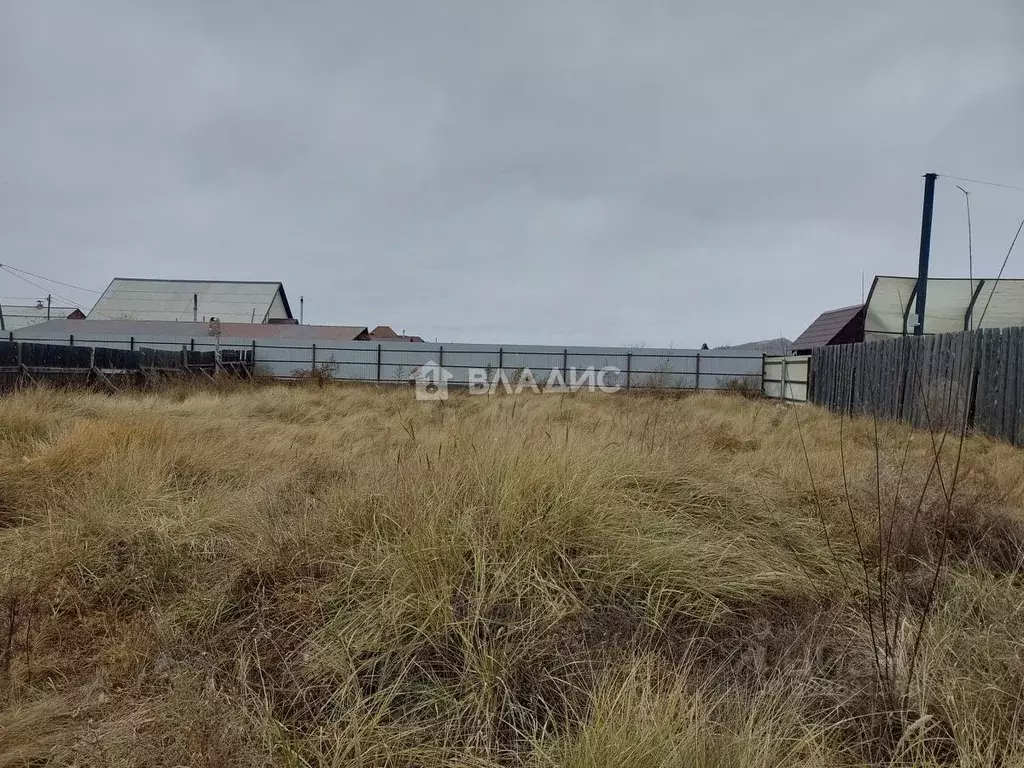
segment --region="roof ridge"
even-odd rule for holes
[[[215,279],[173,278],[156,278],[126,277],[118,276],[111,279],[113,281],[155,282],[184,283],[214,283],[237,284],[248,284],[271,285],[283,286],[282,281],[264,280],[237,280]]]

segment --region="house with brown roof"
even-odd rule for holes
[[[810,354],[816,347],[859,342],[864,340],[864,325],[867,306],[859,304],[825,311],[792,343],[793,354]]]
[[[425,341],[422,337],[413,335],[398,334],[390,326],[379,325],[369,332],[369,339],[375,341],[394,341],[421,342]]]

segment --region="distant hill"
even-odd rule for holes
[[[719,347],[716,349],[725,349],[749,351],[753,351],[771,355],[783,355],[790,354],[792,350],[792,341],[784,337],[779,338],[742,343],[742,344]]]

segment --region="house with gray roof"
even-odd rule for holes
[[[88,314],[89,320],[100,320],[204,322],[214,317],[225,323],[260,324],[278,322],[288,323],[294,319],[282,282],[142,279],[115,277]]]

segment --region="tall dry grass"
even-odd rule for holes
[[[929,434],[864,420],[844,424],[828,413],[723,395],[456,397],[445,404],[416,403],[407,389],[271,387],[114,397],[35,390],[0,399],[0,765],[547,766],[1024,766],[1021,544],[1024,540],[1024,463],[1020,451],[981,438],[966,439],[954,498],[941,488],[954,471],[957,447],[952,440],[937,461]]]

